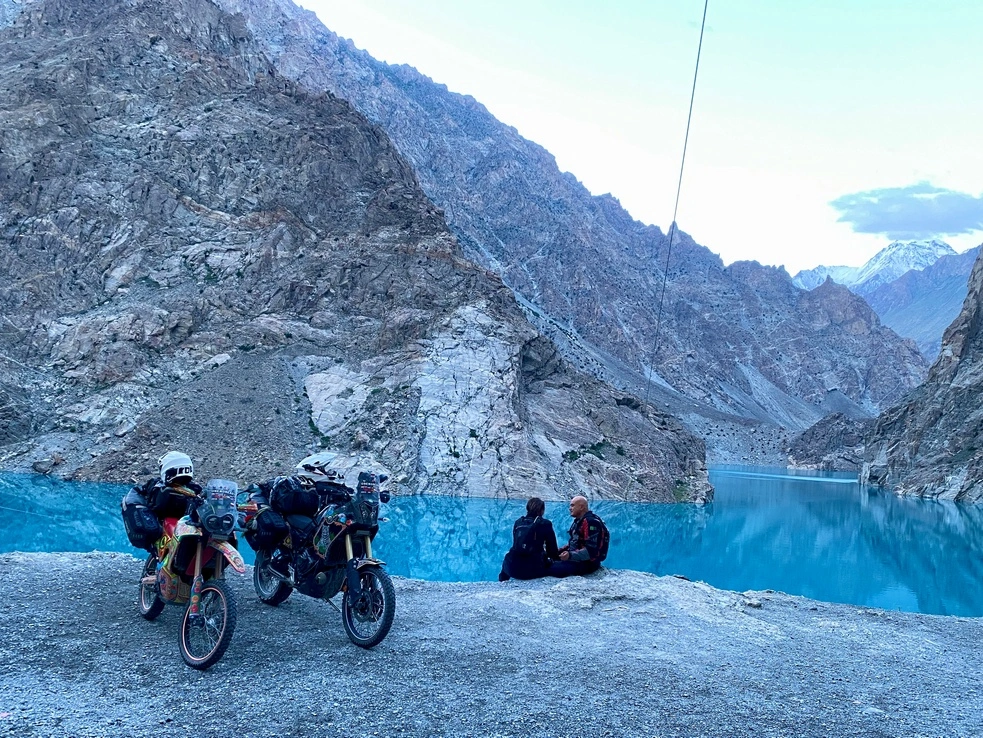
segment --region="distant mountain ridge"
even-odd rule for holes
[[[828,278],[849,288],[854,292],[865,297],[880,286],[895,280],[911,270],[921,270],[933,264],[941,257],[957,254],[945,241],[933,240],[894,241],[860,267],[836,266],[820,266],[797,273],[792,282],[803,289],[812,290]]]
[[[239,13],[265,46],[279,73],[313,90],[326,90],[349,101],[385,130],[416,170],[421,186],[442,210],[468,255],[502,276],[537,327],[551,337],[574,364],[615,384],[655,398],[709,440],[714,453],[746,453],[752,446],[746,431],[759,424],[804,429],[824,415],[822,403],[833,389],[870,415],[918,383],[928,365],[914,348],[884,326],[864,302],[839,285],[805,294],[795,287],[786,271],[744,261],[725,268],[719,257],[680,232],[669,257],[665,310],[659,320],[658,309],[670,245],[661,230],[635,221],[612,196],[593,197],[571,174],[560,172],[552,155],[491,115],[475,98],[450,92],[409,66],[384,64],[325,28],[315,16],[285,0],[216,0],[230,12]]]
[[[932,360],[939,354],[943,332],[958,315],[966,297],[968,279],[981,248],[977,247],[964,252],[941,257],[933,264],[921,270],[911,270],[892,282],[882,284],[864,297],[884,322],[899,334],[913,339],[924,356]]]
[[[838,266],[827,266],[821,265],[811,269],[800,271],[792,280],[795,285],[803,289],[812,290],[825,282],[828,278],[840,285],[848,285],[853,283],[860,267]]]
[[[799,272],[792,281],[804,289],[813,289],[828,278],[861,296],[871,305],[883,323],[901,335],[915,341],[921,353],[931,361],[938,355],[943,332],[958,314],[967,293],[967,280],[980,247],[958,254],[944,241],[935,239],[920,241],[895,241],[860,267],[822,266]]]
[[[904,401],[884,411],[866,438],[861,483],[881,484],[899,493],[969,502],[983,502],[983,424],[980,411],[980,396],[983,391],[983,256],[978,255],[969,278],[967,296],[959,315],[945,331],[940,352],[925,382],[905,397]]]

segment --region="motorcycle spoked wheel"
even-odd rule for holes
[[[211,580],[204,583],[201,592],[199,608],[199,616],[195,622],[191,617],[190,606],[185,609],[181,624],[180,639],[180,648],[182,657],[187,665],[195,669],[202,670],[209,668],[220,660],[230,644],[236,623],[237,615],[236,603],[226,583],[221,580]]]
[[[254,564],[253,579],[254,588],[259,599],[266,604],[273,606],[277,606],[288,598],[292,592],[292,588],[278,579],[271,573],[270,568],[272,553],[264,551],[257,551]]]
[[[142,578],[152,575],[156,577],[158,560],[156,553],[150,553],[145,561],[138,586],[138,605],[141,616],[150,621],[156,619],[164,609],[166,603],[160,598],[157,584],[143,584]]]
[[[395,612],[395,592],[390,575],[378,566],[367,566],[360,570],[362,592],[357,601],[353,602],[347,589],[342,598],[342,617],[345,630],[350,640],[356,645],[366,649],[375,646],[385,638],[392,625]]]

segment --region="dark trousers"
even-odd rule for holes
[[[585,575],[597,571],[600,567],[600,563],[589,561],[571,561],[555,561],[546,571],[547,576],[562,578],[572,576]]]
[[[550,573],[542,559],[516,557],[509,551],[503,560],[502,571],[499,576],[499,581],[504,581],[509,578],[513,578],[521,580],[528,580],[547,576]]]

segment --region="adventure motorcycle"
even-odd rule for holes
[[[364,648],[371,648],[383,640],[391,628],[395,612],[395,590],[383,562],[373,557],[372,541],[378,530],[380,502],[388,502],[391,495],[380,487],[388,478],[385,474],[360,471],[355,489],[345,486],[343,474],[323,461],[305,461],[298,465],[299,473],[292,477],[282,477],[253,489],[246,510],[245,534],[247,541],[256,552],[254,568],[254,588],[260,600],[274,607],[286,600],[294,589],[307,596],[325,600],[338,609],[332,598],[343,592],[340,610],[346,634],[353,643]]]
[[[210,480],[200,495],[190,493],[190,513],[178,519],[166,518],[163,522],[164,533],[156,542],[144,565],[139,585],[139,610],[144,619],[155,620],[166,604],[187,605],[181,622],[180,648],[183,659],[192,668],[204,670],[218,662],[228,648],[236,625],[237,609],[233,594],[224,580],[225,569],[228,564],[240,574],[246,571],[244,560],[234,546],[234,530],[238,521],[237,500],[238,488],[235,482],[224,480]]]

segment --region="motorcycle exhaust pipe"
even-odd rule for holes
[[[268,567],[267,570],[269,574],[279,581],[292,588],[296,588],[297,584],[293,581],[291,577],[282,574]],[[316,580],[319,586],[324,586],[327,582],[327,577],[325,573],[319,572],[316,576]]]

